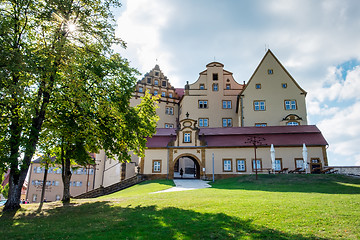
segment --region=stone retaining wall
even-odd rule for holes
[[[95,198],[101,196],[110,194],[119,191],[137,184],[145,180],[143,178],[140,174],[136,176],[132,177],[122,181],[109,186],[105,188],[101,186],[98,188],[74,197],[74,198],[78,199],[87,198]]]
[[[360,166],[330,166],[333,167],[335,171],[336,170],[339,172],[336,172],[340,174],[351,175],[355,175],[360,176]]]

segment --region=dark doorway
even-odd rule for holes
[[[199,179],[200,177],[200,166],[198,162],[192,157],[188,156],[184,156],[184,157],[179,158],[174,165],[174,179],[177,179],[181,178],[180,171],[183,170],[183,179]]]

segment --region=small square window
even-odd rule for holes
[[[204,90],[205,88],[204,84],[200,84],[199,87],[200,90]]]
[[[216,81],[218,80],[218,73],[213,73],[213,80]]]
[[[287,83],[282,83],[282,88],[287,88]]]
[[[226,84],[226,89],[229,90],[231,89],[231,85],[230,84]]]
[[[207,100],[200,100],[199,103],[199,108],[203,109],[207,108]]]
[[[163,91],[161,94],[162,97],[165,97],[166,95],[165,91],[164,93]]]
[[[256,84],[255,87],[257,89],[261,89],[261,84]]]
[[[222,119],[223,123],[222,122],[223,127],[232,127],[232,119],[230,118],[224,118]]]
[[[268,73],[269,75],[273,74],[273,69],[268,69]]]
[[[208,127],[208,119],[206,118],[199,118],[199,127]]]

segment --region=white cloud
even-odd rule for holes
[[[118,18],[117,34],[128,43],[128,48],[119,52],[131,61],[131,65],[138,68],[142,73],[148,72],[157,62],[174,87],[184,86],[186,81],[195,82],[199,72],[205,69],[205,65],[214,59],[225,64],[225,68],[233,73],[237,82],[241,83],[248,80],[264,55],[264,45],[268,44],[270,48],[300,85],[307,91],[307,109],[313,124],[317,124],[330,144],[329,153],[329,161],[338,161],[353,165],[360,162],[360,139],[355,135],[360,132],[358,121],[360,117],[360,66],[347,71],[346,79],[342,79],[342,68],[335,67],[352,59],[360,59],[360,31],[356,31],[360,26],[360,0],[325,0],[314,1],[310,0],[234,1],[227,2],[212,0],[174,0],[170,1],[160,0],[132,0],[125,3],[127,7]]]
[[[126,9],[117,20],[117,25],[116,34],[127,43],[127,49],[117,49],[122,55],[126,57],[131,61],[133,66],[137,67],[143,74],[153,68],[158,63],[165,71],[170,71],[174,68],[171,65],[171,58],[173,57],[173,53],[162,50],[161,33],[162,29],[167,27],[168,19],[173,13],[172,7],[165,1],[137,0],[133,0],[126,3]]]

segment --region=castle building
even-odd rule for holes
[[[193,84],[187,82],[184,89],[174,88],[157,65],[138,82],[131,104],[136,105],[141,101],[140,97],[147,91],[160,97],[157,112],[160,118],[157,124],[157,132],[153,137],[148,139],[145,157],[141,159],[134,155],[131,163],[123,164],[106,158],[105,154],[101,151],[97,156],[99,174],[95,178],[95,187],[102,185],[106,186],[131,176],[137,171],[151,179],[158,178],[170,178],[178,177],[182,168],[186,177],[201,178],[220,178],[246,174],[293,171],[304,172],[306,167],[308,173],[314,173],[328,165],[326,150],[328,144],[316,126],[307,124],[306,104],[305,99],[307,93],[299,85],[269,49],[246,84],[240,84],[235,81],[232,73],[224,69],[224,64],[217,62],[213,62],[206,65],[206,70],[200,72],[199,77]],[[270,148],[273,144],[275,151],[275,162],[271,158]],[[305,144],[308,158],[303,160],[303,150]]]
[[[80,167],[73,170],[70,189],[72,197],[99,187],[106,187],[132,177],[139,173],[150,179],[165,178],[171,179],[179,177],[182,168],[185,177],[206,179],[231,177],[243,174],[293,172],[317,173],[324,167],[328,166],[326,149],[328,144],[318,128],[314,125],[308,125],[305,99],[306,93],[269,49],[249,80],[241,84],[235,81],[232,72],[225,70],[223,63],[213,62],[206,65],[206,69],[199,73],[198,79],[192,83],[186,83],[185,88],[175,88],[157,65],[137,82],[136,89],[130,102],[131,107],[141,103],[141,98],[147,91],[159,97],[157,113],[160,119],[157,124],[157,133],[152,137],[147,139],[147,146],[144,159],[132,154],[131,162],[125,163],[107,157],[103,150],[96,154],[96,166],[86,169]],[[39,159],[32,162],[27,197],[32,202],[39,202],[44,168],[40,164]],[[62,199],[61,168],[50,168],[47,180],[45,198],[51,201]],[[304,159],[303,149],[305,149],[308,157]]]

